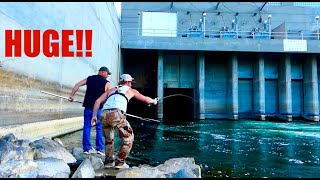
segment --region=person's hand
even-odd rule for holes
[[[157,104],[159,100],[158,96],[157,98],[154,99],[153,104],[156,105],[157,105]]]
[[[150,108],[151,104],[156,105],[157,105],[157,104],[159,100],[158,96],[157,98],[151,100],[153,101],[148,105]]]
[[[92,126],[96,125],[97,121],[97,117],[92,117],[91,122],[91,126]]]
[[[75,101],[74,100],[74,99],[71,95],[69,98],[70,103],[71,102]]]

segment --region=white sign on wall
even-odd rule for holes
[[[142,15],[142,36],[153,36],[172,37],[176,37],[177,35],[177,13],[167,12],[143,12]]]
[[[284,51],[307,51],[307,41],[305,40],[296,40],[288,39],[284,39],[283,41],[283,45]]]

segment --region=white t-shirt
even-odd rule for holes
[[[117,108],[125,112],[126,112],[127,108],[127,104],[128,102],[126,98],[122,95],[125,95],[125,94],[130,88],[129,86],[125,85],[123,86],[116,86],[119,87],[115,91],[110,93],[102,109],[102,110],[106,109],[110,109]],[[120,94],[118,93],[122,93]]]

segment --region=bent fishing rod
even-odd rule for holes
[[[136,118],[147,121],[150,121],[161,122],[158,120],[148,118],[144,118],[137,116],[129,114],[125,112],[124,113],[123,111],[124,115]],[[72,100],[70,98],[62,96],[48,92],[44,91],[39,91],[42,93],[47,94],[52,96],[57,97],[68,100]],[[82,105],[82,102],[77,100],[73,100],[73,102],[81,103]]]
[[[189,96],[182,94],[171,94],[173,95],[169,95],[164,97],[160,99],[159,98],[159,97],[156,98],[158,102],[162,101],[166,98],[177,96],[181,96],[186,97],[193,100],[194,102],[198,102],[199,101],[195,99],[190,96]],[[152,104],[147,105],[150,107],[151,105]]]
[[[173,95],[169,95],[162,98],[157,101],[162,101],[167,98],[177,96],[181,96],[186,97],[193,100],[193,101],[197,102],[199,101],[195,99],[190,96],[189,96],[182,94],[171,94]]]

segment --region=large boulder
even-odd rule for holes
[[[72,178],[94,178],[95,176],[95,171],[92,165],[90,160],[89,159],[85,159],[80,165],[73,175],[72,174]]]
[[[35,162],[37,165],[37,178],[69,178],[70,174],[71,173],[70,168],[66,162],[60,159],[50,157],[48,158],[44,158],[35,160]]]
[[[104,168],[104,164],[102,159],[100,158],[102,157],[94,156],[89,156],[89,159],[91,163],[93,168],[94,168],[94,170],[102,169]]]
[[[17,139],[14,135],[13,133],[10,133],[6,135],[1,137],[0,139],[3,140],[10,142],[15,142]]]
[[[28,160],[26,159],[32,160],[34,156],[35,152],[35,149],[32,148],[27,144],[31,141],[25,140],[17,140],[13,134],[9,134],[5,136],[3,136],[0,140],[0,164],[3,164],[10,160],[14,159],[17,160]]]
[[[76,159],[77,160],[76,164],[80,165],[84,160],[89,158],[95,170],[101,169],[104,168],[104,164],[103,164],[105,157],[106,156],[98,154],[95,152],[96,153],[87,154],[83,153],[83,152],[82,148],[77,147],[73,147],[72,150],[72,154]]]
[[[16,151],[15,151],[17,147],[13,142],[7,141],[3,139],[0,139],[0,164],[3,164],[12,159],[15,159],[16,155],[17,157]]]
[[[47,138],[43,138],[39,140],[32,142],[29,140],[17,140],[13,134],[9,134],[0,138],[0,178],[69,178],[71,173],[68,163],[73,164],[76,160],[69,151],[63,147],[63,144],[56,139],[55,141]]]
[[[6,164],[1,164],[0,167],[0,178],[17,178],[24,177],[35,178],[37,174],[36,172],[37,170],[37,164],[31,160],[10,160],[5,163]]]
[[[163,173],[166,177],[167,178],[201,178],[201,170],[200,166],[195,164],[195,162],[194,158],[188,158],[182,157],[184,158],[175,158],[167,160],[164,164],[161,164],[157,166],[157,169]]]
[[[142,165],[138,167],[133,167],[126,170],[124,170],[120,172],[116,175],[116,178],[162,178],[165,176],[161,176],[159,170],[155,167],[154,167],[147,165]]]
[[[79,165],[87,158],[89,157],[89,155],[84,153],[83,152],[82,148],[77,147],[73,147],[72,150],[72,154],[75,158],[77,161],[78,162],[80,162]]]
[[[155,167],[152,167],[148,165],[144,165],[137,167],[133,167],[118,173],[115,178],[201,178],[201,171],[200,166],[195,164],[194,158],[173,158],[173,159],[166,160],[164,164],[159,165]]]
[[[44,137],[43,138],[30,143],[30,147],[34,147],[36,150],[36,152],[34,158],[35,159],[47,158],[50,157],[63,160],[67,163],[75,163],[76,161],[75,157],[63,146],[59,143],[51,139]]]

